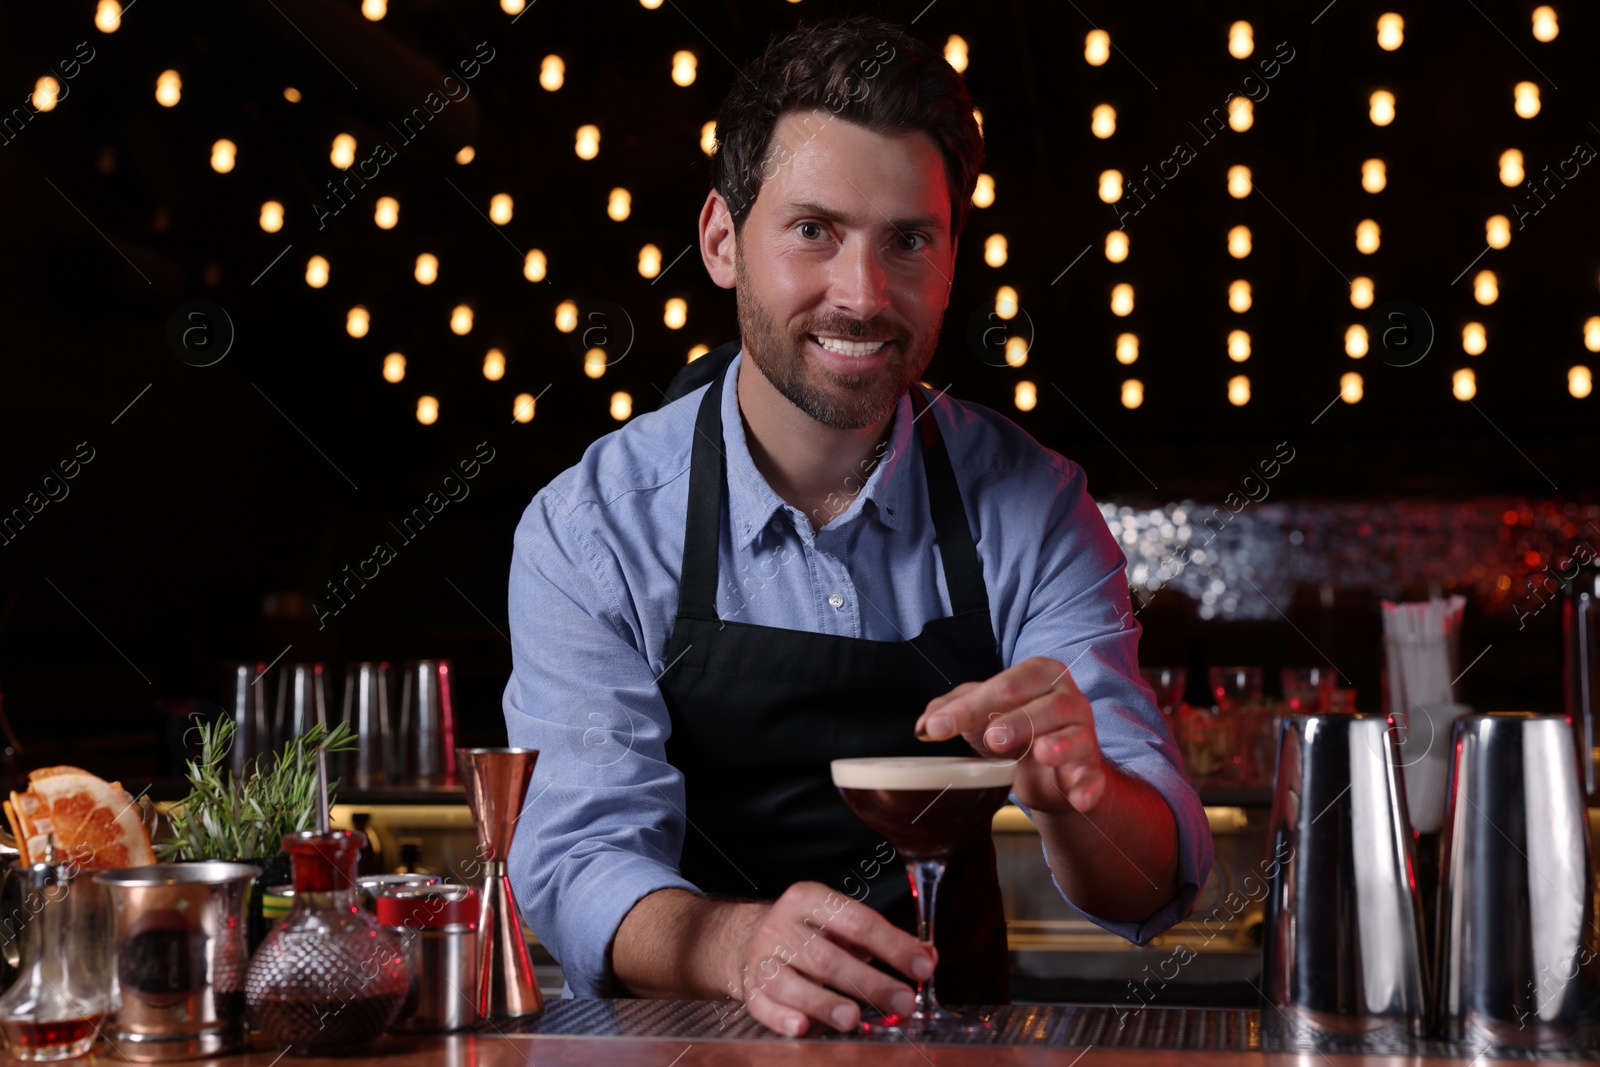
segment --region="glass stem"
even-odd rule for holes
[[[921,943],[931,949],[934,942],[934,923],[937,888],[945,867],[944,859],[917,859],[907,861],[907,870],[918,911],[918,938]],[[925,982],[917,982],[915,1018],[924,1018],[939,1014],[941,1010],[936,999],[934,977],[930,976]]]

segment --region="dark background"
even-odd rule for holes
[[[1592,501],[1598,401],[1568,396],[1567,367],[1586,362],[1581,323],[1600,310],[1600,171],[1591,163],[1502,249],[1477,262],[1499,274],[1499,302],[1480,308],[1461,272],[1484,247],[1484,220],[1521,198],[1496,179],[1500,151],[1520,147],[1531,176],[1599,140],[1593,12],[1561,3],[1559,37],[1542,45],[1529,33],[1530,2],[1466,5],[1229,3],[720,3],[540,0],[514,21],[494,3],[397,0],[373,23],[349,0],[209,4],[138,0],[112,35],[93,28],[93,0],[46,4],[0,3],[0,87],[21,111],[0,148],[0,514],[8,514],[84,441],[96,458],[0,552],[0,684],[26,767],[64,760],[131,781],[177,769],[169,722],[221,696],[224,661],[453,657],[465,739],[503,740],[498,698],[510,668],[505,602],[513,529],[534,492],[617,424],[607,413],[612,392],[629,391],[637,414],[652,409],[691,347],[735,338],[734,296],[712,285],[692,250],[653,285],[635,270],[639,246],[656,243],[666,264],[692,243],[710,172],[698,138],[743,64],[799,20],[866,10],[898,19],[930,42],[965,36],[998,197],[969,219],[932,384],[1007,413],[1045,444],[1084,464],[1098,499],[1217,501],[1287,438],[1299,456],[1275,487],[1282,500],[1490,496]],[[1358,688],[1377,694],[1377,609],[1370,594],[1340,591],[1331,609],[1308,590],[1286,612],[1298,623],[1202,623],[1166,594],[1145,613],[1146,660],[1312,662],[1305,641],[1354,666]],[[1546,611],[1524,633],[1474,605],[1464,646],[1501,635],[1512,647],[1465,684],[1463,698],[1493,706],[1555,706],[1560,619]],[[1370,316],[1349,306],[1345,276],[1426,309],[1439,338],[1422,362],[1403,368],[1343,354],[1344,327]],[[1199,153],[1128,225],[1132,255],[1111,265],[1100,249],[1117,216],[1095,196],[1100,170],[1154,168],[1181,139]],[[552,317],[560,300],[611,301],[635,328],[632,348],[596,382]],[[1018,289],[1035,345],[1023,369],[989,366],[966,344],[966,324],[1003,283]],[[316,226],[335,133],[353,133],[359,160],[387,140],[398,156],[322,230]],[[1292,50],[1247,131],[1204,144],[1192,130],[1283,42]],[[237,334],[224,360],[189,366],[167,340],[169,319],[196,298],[223,307]],[[390,530],[483,441],[496,459],[409,545]],[[393,128],[484,41],[495,53],[470,86],[409,145]],[[310,601],[382,539],[400,554],[320,631]],[[28,118],[24,100],[39,75],[62,71],[81,41],[94,50],[55,110]],[[1405,44],[1392,54],[1376,47],[1375,19],[1385,9],[1405,15]],[[1367,121],[1367,94],[1381,86],[1398,97],[1397,121],[1381,129]],[[1082,59],[1090,24],[1108,29],[1118,50],[1102,68]],[[1256,54],[1240,62],[1225,47],[1234,18],[1254,23]],[[1544,107],[1532,122],[1512,112],[1512,85],[1537,82]],[[1229,198],[1224,176],[1232,163],[1251,166],[1261,196]],[[1236,325],[1251,330],[1255,355],[1241,366],[1226,359],[1224,337]],[[565,86],[553,94],[538,87],[540,60],[553,52],[566,62]],[[1360,189],[1360,162],[1384,158],[1389,188],[1374,197]],[[602,128],[600,156],[579,161],[572,135],[585,122]],[[1231,261],[1223,235],[1237,222],[1252,228],[1254,254]],[[1353,229],[1366,216],[1383,226],[1377,255],[1357,254]],[[670,82],[671,54],[684,48],[700,60],[693,86]],[[1470,364],[1479,378],[1472,405],[1451,397],[1450,372]],[[1325,411],[1350,369],[1364,376],[1366,398]],[[1255,306],[1241,317],[1225,304],[1231,278],[1251,279]],[[1102,101],[1117,107],[1116,135],[1092,138],[1089,111]],[[156,104],[156,77],[170,67],[183,76],[178,106]],[[1123,329],[1140,335],[1140,362],[1125,369],[1110,354]],[[999,270],[982,263],[983,237],[1007,234],[1011,259]],[[1135,313],[1113,318],[1107,296],[1118,280],[1135,285]],[[210,145],[223,136],[239,145],[231,174],[209,168]],[[513,222],[497,228],[482,215],[498,191],[516,198]],[[633,216],[616,224],[604,212],[613,185],[633,192]],[[537,246],[549,257],[547,282],[525,280],[521,253]],[[372,207],[385,194],[401,201],[399,226],[378,230]],[[1485,322],[1488,352],[1463,356],[1460,327]],[[417,285],[411,264],[424,250],[440,257],[439,281]],[[284,229],[265,234],[256,217],[269,198],[286,205]],[[668,331],[660,311],[669,296],[688,300],[688,325]],[[344,313],[358,303],[373,314],[366,338],[347,337]],[[1010,398],[1019,379],[1038,383],[1039,406],[1019,413]],[[490,346],[506,352],[505,379],[485,381],[479,365]],[[1144,406],[1123,410],[1118,385],[1132,375],[1145,382]],[[469,336],[449,332],[450,308],[465,301],[477,314]],[[382,358],[398,350],[409,360],[403,383],[382,380]],[[513,424],[512,397],[541,394],[533,422]],[[1248,373],[1253,401],[1231,407],[1224,383]],[[326,288],[304,284],[313,253],[332,262]],[[438,423],[416,422],[416,398],[439,397]]]

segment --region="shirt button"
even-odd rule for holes
[[[838,593],[832,593],[828,598],[828,602],[833,608],[838,609],[842,608],[845,599]]]
[[[771,526],[772,530],[779,533],[783,532],[783,521],[779,518],[775,517],[772,521]]]

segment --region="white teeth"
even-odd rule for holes
[[[834,353],[855,357],[859,357],[875,353],[888,342],[882,341],[865,343],[822,337],[814,337],[818,344]]]

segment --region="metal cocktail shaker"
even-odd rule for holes
[[[1442,1035],[1453,1040],[1524,1046],[1555,1045],[1569,1039],[1580,1024],[1595,1018],[1600,986],[1600,942],[1595,929],[1592,849],[1575,735],[1565,715],[1500,712],[1465,716],[1454,723],[1451,784],[1444,833],[1437,950],[1438,1008]]]
[[[1564,647],[1564,707],[1578,738],[1583,790],[1590,799],[1600,796],[1600,568],[1591,555],[1586,564],[1571,563],[1575,573],[1563,582],[1564,596],[1562,608]]]
[[[399,938],[411,985],[397,1020],[389,1027],[393,1032],[444,1033],[467,1030],[476,1024],[476,934],[480,907],[477,892],[463,885],[389,887],[377,898],[377,920]]]
[[[1266,910],[1263,1023],[1334,1034],[1357,1033],[1393,1028],[1405,1036],[1425,1036],[1427,1003],[1420,903],[1416,888],[1413,840],[1407,814],[1400,744],[1389,720],[1378,714],[1291,715],[1282,726],[1269,836],[1271,884]]]
[[[363,661],[347,665],[343,698],[343,720],[357,739],[360,748],[343,756],[344,771],[341,775],[357,788],[364,789],[393,780],[394,768],[393,743],[392,686],[390,667],[387,662]]]

